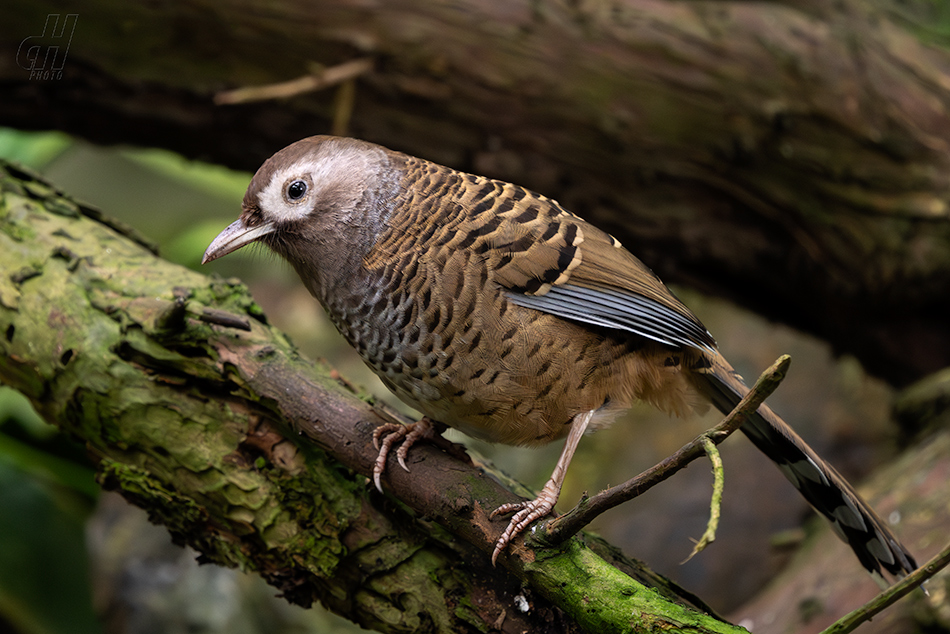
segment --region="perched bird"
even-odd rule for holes
[[[585,431],[605,426],[639,399],[673,414],[687,413],[701,396],[728,413],[749,390],[700,321],[667,288],[654,273],[611,236],[561,207],[556,201],[513,184],[461,172],[359,140],[315,135],[292,144],[268,159],[251,180],[239,219],[222,231],[205,252],[204,263],[260,241],[292,264],[311,294],[321,302],[338,330],[398,397],[425,415],[412,426],[383,426],[375,438],[382,441],[375,471],[377,487],[391,446],[400,439],[399,463],[414,440],[433,435],[436,421],[490,442],[532,446],[566,437],[565,447],[550,479],[536,500],[502,507],[493,514],[517,511],[495,547],[493,562],[511,540],[535,520],[551,513],[577,444]],[[914,558],[849,484],[765,404],[741,429],[830,523],[870,572],[901,576],[915,568]]]

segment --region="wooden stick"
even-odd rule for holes
[[[705,453],[704,442],[708,440],[717,445],[739,428],[767,397],[771,395],[785,377],[791,358],[784,354],[762,374],[749,392],[730,413],[718,425],[703,433],[661,462],[624,483],[605,490],[592,497],[582,499],[575,508],[564,515],[549,521],[534,529],[533,536],[544,543],[556,544],[562,542],[575,534],[600,514],[624,502],[634,498],[666,479]]]
[[[368,72],[373,69],[373,61],[369,58],[359,58],[288,81],[260,86],[246,87],[219,92],[214,97],[214,103],[218,105],[227,105],[265,100],[284,99],[336,85],[359,76]]]

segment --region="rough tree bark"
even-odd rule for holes
[[[198,548],[204,560],[256,572],[280,589],[288,600],[304,605],[317,601],[364,626],[388,632],[533,631],[654,631],[731,632],[737,629],[682,604],[704,607],[702,601],[595,539],[586,536],[554,549],[517,541],[499,569],[490,567],[488,555],[504,523],[487,520],[491,509],[516,498],[498,482],[504,478],[423,444],[411,453],[412,475],[390,468],[385,481],[396,499],[378,495],[367,479],[373,465],[372,429],[390,416],[327,369],[299,357],[287,340],[270,326],[238,280],[211,279],[159,259],[146,238],[69,198],[27,171],[0,163],[0,381],[24,392],[44,417],[86,445],[102,486],[116,490],[168,528],[176,541]],[[950,436],[943,433],[879,475],[875,490],[888,490],[909,517],[915,541],[937,546],[946,536]],[[755,622],[759,632],[772,625],[785,632],[801,620],[794,583],[820,588],[829,571],[814,566],[818,576],[795,574],[738,616],[751,620],[783,610],[771,623]],[[908,392],[899,408],[907,424],[947,426],[946,372]],[[877,621],[906,628],[909,608]],[[912,611],[939,616],[939,607],[922,605],[919,597]],[[859,601],[846,593],[834,600],[854,607]]]
[[[59,42],[38,36],[51,8],[42,3],[15,0],[6,7],[0,30],[8,54],[0,56],[0,123],[25,128],[57,128],[101,142],[160,146],[250,171],[277,148],[308,134],[327,132],[341,102],[332,91],[265,103],[216,107],[211,97],[220,89],[287,80],[307,73],[314,62],[330,67],[359,57],[371,57],[375,70],[357,80],[355,105],[345,114],[355,135],[467,170],[487,173],[539,189],[613,232],[667,280],[733,299],[763,314],[821,336],[841,352],[853,353],[872,372],[899,386],[950,364],[950,225],[948,221],[950,60],[936,17],[940,4],[889,0],[812,3],[681,2],[632,0],[575,2],[496,1],[367,3],[342,0],[176,4],[79,2],[72,7],[79,20],[59,79],[30,79],[31,52]]]
[[[85,444],[104,488],[116,489],[167,527],[177,541],[191,545],[208,561],[258,572],[293,602],[305,605],[317,601],[366,627],[386,632],[545,631],[643,631],[738,632],[736,628],[684,604],[702,602],[596,540],[573,539],[561,547],[527,549],[520,539],[498,569],[490,566],[489,553],[505,523],[487,519],[492,508],[517,499],[489,473],[427,445],[413,449],[411,477],[396,468],[387,473],[386,483],[398,500],[377,494],[366,478],[373,465],[372,430],[386,420],[367,398],[354,394],[326,368],[302,359],[284,337],[273,329],[238,280],[213,280],[157,258],[146,241],[20,169],[0,166],[0,381],[24,392],[44,418]]]

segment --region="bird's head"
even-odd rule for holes
[[[210,262],[253,242],[262,242],[298,268],[317,259],[323,260],[321,267],[333,266],[338,256],[347,260],[362,247],[369,249],[384,220],[385,200],[391,197],[397,185],[390,152],[379,146],[352,139],[324,136],[313,136],[294,143],[276,153],[264,163],[251,180],[243,201],[241,216],[218,235],[207,248],[201,263]]]

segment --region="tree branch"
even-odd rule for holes
[[[719,444],[740,427],[777,388],[786,375],[791,360],[788,355],[783,355],[765,370],[748,393],[719,424],[698,436],[664,460],[624,483],[600,492],[592,497],[581,500],[576,507],[564,515],[545,523],[534,531],[535,538],[543,542],[557,544],[575,534],[600,514],[624,502],[635,498],[687,466],[691,462],[706,453],[705,440]]]
[[[915,571],[885,590],[871,601],[841,618],[830,627],[822,631],[821,634],[848,634],[856,629],[861,624],[869,621],[902,598],[918,589],[924,587],[924,583],[950,564],[950,543],[947,543],[942,549],[928,561],[918,567]]]
[[[8,166],[0,170],[0,379],[27,395],[44,418],[85,443],[104,487],[116,489],[167,527],[177,542],[194,546],[206,560],[258,572],[294,603],[320,602],[364,626],[385,631],[455,631],[495,627],[504,631],[640,631],[656,627],[685,628],[693,632],[736,632],[736,628],[682,605],[674,586],[636,563],[624,562],[597,544],[575,539],[561,547],[530,551],[519,539],[504,559],[504,569],[492,569],[488,554],[503,526],[488,520],[490,510],[515,498],[489,473],[423,444],[410,454],[412,473],[389,469],[385,483],[393,497],[378,495],[367,481],[373,465],[372,430],[385,419],[367,402],[333,379],[328,369],[301,358],[283,335],[272,328],[238,280],[213,280],[158,259],[130,230],[119,233],[89,216],[96,214],[24,170]],[[530,611],[515,609],[515,597],[529,594]]]

